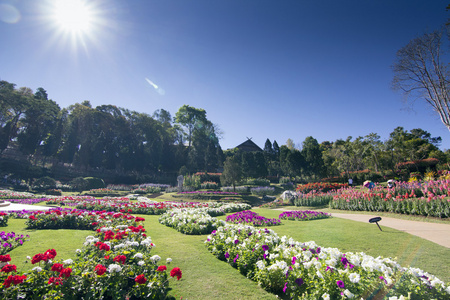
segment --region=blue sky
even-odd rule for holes
[[[93,106],[108,104],[151,114],[158,109],[166,109],[174,116],[179,107],[185,104],[206,110],[208,118],[223,130],[222,149],[232,148],[250,138],[262,148],[267,138],[282,146],[289,138],[299,145],[309,135],[321,142],[363,136],[375,131],[384,141],[398,125],[406,129],[421,128],[443,139],[441,149],[450,149],[450,133],[431,109],[418,100],[411,111],[403,102],[402,94],[391,89],[392,67],[397,51],[418,35],[440,28],[449,17],[446,7],[448,1],[384,0],[371,1],[361,0],[126,0],[86,0],[91,16],[88,29],[77,32],[66,30],[55,19],[55,0],[0,0],[0,79],[34,89],[42,86],[62,108],[88,99]]]

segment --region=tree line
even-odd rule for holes
[[[153,174],[160,172],[178,172],[182,167],[189,172],[202,171],[216,171],[222,162],[223,153],[219,143],[220,129],[207,118],[205,110],[183,105],[172,119],[170,112],[160,108],[151,115],[111,105],[92,106],[88,100],[61,109],[55,101],[49,99],[45,89],[39,88],[34,92],[29,88],[16,88],[15,84],[0,80],[0,154],[9,148],[28,156],[28,160],[35,165],[48,165],[63,164],[83,170],[112,170],[120,173]]]
[[[444,153],[438,147],[441,141],[441,137],[432,137],[430,133],[419,128],[408,131],[401,127],[395,128],[387,140],[383,141],[377,133],[371,133],[363,137],[340,139],[333,142],[327,141],[320,143],[310,135],[297,148],[291,139],[281,146],[267,139],[262,152],[246,152],[235,149],[223,151],[220,145],[221,132],[218,126],[208,119],[205,110],[185,105],[179,108],[174,117],[166,110],[160,108],[151,115],[111,105],[92,106],[88,100],[61,109],[55,101],[49,99],[45,89],[39,88],[34,92],[29,88],[17,88],[15,84],[0,80],[0,155],[10,148],[25,155],[31,164],[41,166],[65,165],[89,173],[95,170],[120,174],[153,175],[170,174],[174,175],[201,172],[216,172],[223,169],[229,173],[232,165],[238,177],[295,177],[304,182],[339,176],[349,177],[352,172],[364,170],[394,174],[398,171],[396,167],[401,162],[437,158],[442,165],[448,162],[448,152]]]

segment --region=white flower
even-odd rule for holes
[[[150,260],[154,263],[158,263],[156,262],[160,261],[161,257],[157,255],[155,255],[150,258]]]
[[[142,259],[143,258],[143,254],[141,253],[136,253],[133,257],[133,258],[137,258]]]
[[[166,261],[167,263],[171,263],[172,261],[172,259],[171,258],[167,258]]]
[[[76,249],[76,253],[81,253],[81,249]]]
[[[25,257],[29,260],[31,260],[31,257],[29,256]]]
[[[261,270],[263,270],[265,267],[265,262],[261,260],[259,260],[256,264],[257,267]]]
[[[69,265],[73,263],[73,260],[71,259],[66,259],[68,260],[64,260],[63,263],[65,264],[69,264]]]
[[[321,296],[323,299],[324,300],[330,300],[330,295],[326,293],[325,293]]]
[[[116,264],[111,264],[110,266],[109,264],[108,271],[110,273],[117,272],[117,273],[122,271],[122,267],[120,265]]]
[[[138,262],[138,264],[139,266],[143,266],[145,263],[146,262],[142,260]]]
[[[343,292],[346,297],[347,295],[347,298],[354,298],[355,295],[351,293],[348,289],[347,289]]]
[[[37,272],[41,272],[43,269],[41,267],[37,266],[38,267],[34,267],[32,270]]]
[[[350,275],[349,273],[349,278],[352,283],[358,283],[360,279],[360,275],[356,273],[351,273]]]

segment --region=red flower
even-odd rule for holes
[[[99,249],[102,250],[108,251],[110,250],[110,246],[104,243],[102,243],[99,245]]]
[[[143,274],[140,274],[142,275],[138,275],[135,279],[135,283],[136,282],[139,284],[144,284],[147,280]]]
[[[3,267],[1,270],[1,272],[9,273],[10,272],[15,272],[16,270],[16,266],[14,265],[8,264],[4,266]]]
[[[70,277],[72,270],[71,268],[65,268],[61,270],[60,275],[61,276],[65,276],[66,278]]]
[[[34,220],[38,219],[33,215],[32,215],[28,217],[30,218],[28,219]]]
[[[46,261],[48,260],[48,257],[41,253],[37,253],[39,254],[34,255],[31,261],[32,264],[34,264],[38,263],[43,260]]]
[[[48,281],[49,286],[50,284],[61,285],[63,283],[61,278],[57,277],[50,277]]]
[[[14,285],[16,285],[23,282],[27,277],[26,275],[21,275],[23,276],[18,275],[14,275],[12,279]]]
[[[94,268],[94,272],[95,271],[98,276],[99,274],[99,276],[104,274],[106,271],[107,270],[106,267],[100,264],[99,264]]]
[[[113,260],[117,262],[122,262],[120,263],[125,264],[126,258],[126,256],[124,255],[120,255],[116,256]]]
[[[157,271],[162,272],[168,269],[167,268],[165,265],[162,265],[158,267],[157,270]]]
[[[110,259],[110,256],[108,255],[103,258],[107,259]]]
[[[57,254],[55,250],[56,249],[50,249],[48,250],[43,254],[46,255],[48,259],[53,259]]]
[[[63,268],[63,264],[57,263],[56,263],[51,267],[51,271],[60,272],[61,272]]]
[[[15,285],[16,285],[23,282],[27,277],[26,275],[18,276],[20,275],[9,275],[5,280],[3,284],[5,288],[6,288],[10,287],[11,283]]]
[[[176,267],[171,270],[170,275],[171,277],[175,277],[176,275],[178,281],[179,280],[180,280],[182,276],[182,272],[180,268]]]
[[[6,262],[11,261],[11,258],[9,254],[5,254],[7,255],[0,255],[0,262]]]

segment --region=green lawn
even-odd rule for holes
[[[363,252],[372,256],[397,257],[397,261],[403,266],[411,266],[420,268],[437,276],[446,283],[450,281],[450,271],[446,266],[450,265],[450,253],[449,249],[400,231],[384,227],[382,232],[374,225],[337,218],[310,221],[283,221],[281,226],[272,227],[280,236],[287,235],[298,241],[315,241],[320,247],[336,247],[342,251]],[[157,223],[159,216],[148,216],[140,215],[146,219],[144,223],[147,233],[152,239],[156,246],[151,253],[161,255],[163,261],[169,257],[174,259],[170,267],[181,267],[184,277],[179,281],[171,279],[169,296],[174,299],[243,299],[276,299],[275,295],[265,292],[254,282],[244,277],[235,269],[217,259],[206,250],[204,243],[206,236],[190,236],[181,234],[175,230]],[[9,227],[1,229],[30,235],[30,241],[10,252],[13,261],[21,271],[31,267],[22,263],[27,257],[54,247],[58,253],[57,258],[64,259],[75,257],[75,249],[81,248],[85,237],[92,233],[88,231],[58,230],[24,230],[24,220],[9,219]],[[277,217],[282,211],[266,209],[253,210],[263,216],[273,218]]]

